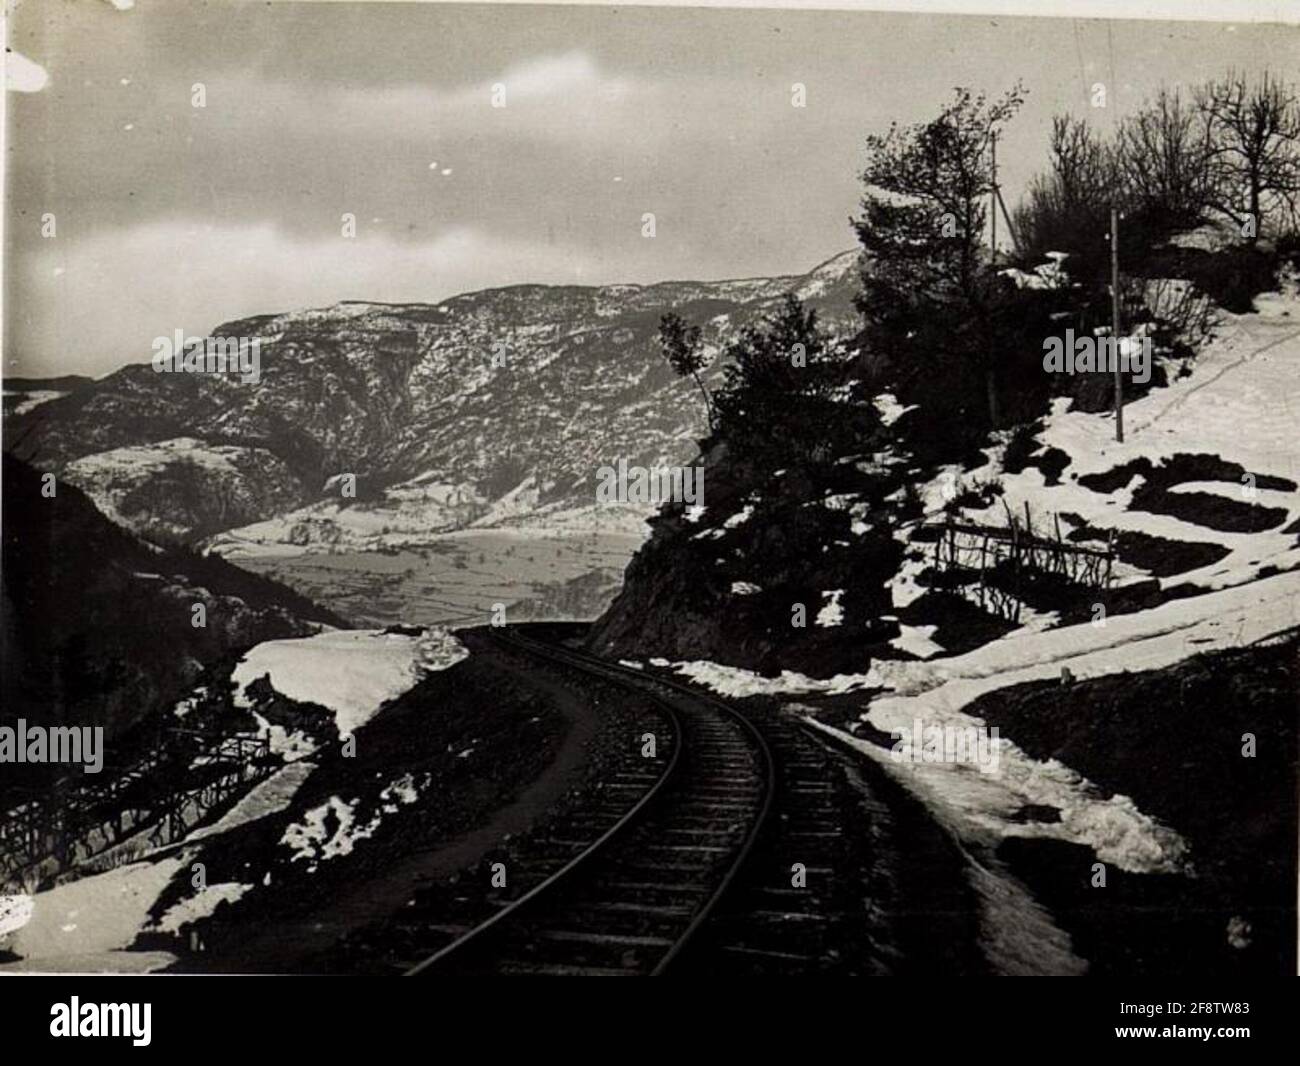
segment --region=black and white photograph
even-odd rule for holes
[[[1300,13],[1161,15],[1082,4],[778,6],[128,0],[9,0],[6,6],[3,253],[3,595],[0,632],[0,977],[139,975],[112,999],[144,1000],[170,976],[370,977],[658,976],[727,985],[753,978],[1081,976],[1152,987],[1093,1019],[1111,1037],[1249,1038],[1249,982],[1297,975],[1300,548]],[[36,1021],[42,1034],[148,1044],[147,1015],[103,1008],[81,993]]]

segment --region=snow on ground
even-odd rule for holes
[[[1020,682],[1022,673],[1037,677],[1059,676],[1061,666],[1068,665],[1076,678],[1094,677],[1123,670],[1145,670],[1163,667],[1199,652],[1236,646],[1279,633],[1300,623],[1300,573],[1291,572],[1199,596],[1173,600],[1150,610],[1103,619],[1104,624],[1087,623],[1032,633],[1015,633],[959,656],[922,663],[878,663],[866,676],[902,695],[921,695],[953,682],[978,681],[993,689]]]
[[[891,646],[916,656],[917,658],[924,659],[943,654],[945,649],[931,638],[938,627],[934,625],[914,626],[900,623],[900,635],[888,641]]]
[[[291,861],[308,860],[308,873],[316,871],[319,861],[350,854],[358,841],[372,837],[381,823],[383,813],[396,813],[401,806],[415,802],[419,796],[419,789],[411,775],[407,774],[387,786],[380,794],[380,809],[364,824],[355,816],[359,800],[345,801],[336,795],[305,813],[302,821],[288,825],[279,843],[293,849]],[[472,748],[460,753],[463,758],[471,753]]]
[[[465,526],[482,513],[487,504],[467,485],[432,484],[414,487],[409,484],[388,489],[382,503],[360,503],[348,498],[319,501],[277,516],[217,534],[207,543],[209,548],[234,559],[243,556],[269,557],[341,550],[362,550],[427,544],[435,534]]]
[[[8,934],[22,927],[30,920],[34,905],[32,898],[26,895],[0,895],[0,942]]]
[[[755,695],[775,696],[816,693],[836,695],[869,687],[873,682],[865,675],[840,675],[824,680],[814,679],[794,671],[783,671],[778,678],[767,678],[745,669],[704,661],[680,662],[672,664],[662,659],[652,659],[650,664],[658,666],[673,666],[679,674],[711,688],[722,695],[739,698]]]
[[[1286,507],[1294,503],[1294,494],[1283,490],[1249,487],[1231,482],[1217,481],[1187,481],[1170,486],[1168,491],[1172,493],[1203,493],[1220,496],[1236,501],[1274,507]]]
[[[1010,278],[1020,288],[1051,290],[1063,288],[1069,284],[1069,277],[1063,266],[1064,260],[1069,258],[1068,253],[1058,252],[1046,252],[1047,262],[1034,268],[1033,272],[1025,272],[1013,267],[1000,271],[1001,275]]]
[[[443,628],[432,627],[417,635],[358,630],[333,630],[307,637],[270,641],[255,646],[236,666],[231,678],[236,684],[236,700],[248,705],[245,689],[253,681],[268,674],[273,688],[286,697],[301,702],[316,703],[334,712],[340,735],[349,735],[366,723],[384,703],[405,693],[428,673],[449,667],[469,655],[464,646]]]
[[[836,627],[842,625],[844,617],[844,612],[840,602],[844,589],[822,591],[822,597],[826,601],[820,609],[814,622],[817,626],[825,628]]]
[[[228,882],[210,885],[171,906],[155,925],[149,923],[148,914],[165,888],[179,872],[188,877],[189,865],[198,852],[190,846],[286,808],[314,766],[306,763],[289,764],[247,793],[218,821],[189,835],[180,847],[163,848],[153,858],[93,874],[29,896],[0,897],[0,943],[23,958],[0,967],[0,973],[10,970],[101,972],[134,972],[160,968],[175,960],[167,953],[126,951],[141,931],[178,932],[184,924],[209,916],[221,901],[236,901],[254,886]],[[350,853],[357,841],[373,835],[385,815],[418,800],[420,784],[409,773],[391,782],[379,795],[379,809],[362,825],[354,816],[356,801],[345,803],[336,796],[306,814],[304,823],[291,825],[282,840],[315,865],[316,861]]]
[[[350,853],[356,840],[370,836],[365,827],[355,825],[353,810],[356,802],[346,803],[337,796],[331,796],[328,801],[306,812],[302,822],[292,824],[286,828],[280,843],[293,850],[291,861],[325,859]],[[316,868],[314,861],[308,868],[309,873]]]
[[[1014,633],[960,656],[922,661],[879,661],[864,675],[841,675],[824,682],[787,672],[778,679],[763,678],[744,670],[707,663],[676,663],[677,671],[728,695],[794,695],[884,688],[888,692],[864,704],[862,718],[879,731],[911,733],[917,720],[928,726],[980,727],[983,723],[962,710],[983,693],[1022,683],[1059,677],[1064,666],[1079,680],[1125,671],[1143,671],[1167,666],[1197,653],[1250,643],[1300,625],[1300,573],[1287,573],[1200,596],[1170,601],[1151,610],[1058,629]],[[1125,796],[1106,797],[1091,783],[1058,762],[1033,760],[1006,738],[1001,738],[999,771],[988,775],[967,764],[897,762],[889,750],[831,730],[881,763],[927,801],[928,805],[963,838],[985,842],[1007,836],[1050,836],[1092,846],[1102,860],[1134,873],[1179,869],[1184,846],[1175,834],[1146,817]],[[1024,804],[1046,804],[1062,809],[1060,824],[1020,824],[1008,818]]]
[[[49,390],[33,390],[28,392],[19,392],[3,391],[3,397],[22,397],[15,404],[9,414],[15,416],[23,414],[46,402],[69,394],[65,391]]]
[[[1057,678],[1066,666],[1076,679],[1163,667],[1197,653],[1256,641],[1300,625],[1300,573],[1287,573],[1196,597],[1171,601],[1148,611],[1052,630],[1018,631],[963,655],[926,661],[879,661],[864,675],[839,675],[823,682],[787,671],[774,680],[744,670],[701,662],[674,664],[678,672],[730,696],[852,693],[882,688],[887,692],[863,699],[861,718],[879,731],[910,736],[917,727],[981,728],[984,722],[963,712],[981,694],[1025,682]],[[1035,760],[1004,736],[997,739],[997,769],[990,774],[969,763],[898,761],[890,749],[809,718],[810,723],[867,755],[922,800],[935,818],[949,829],[967,858],[970,881],[981,907],[981,943],[996,973],[1078,973],[1087,968],[1071,951],[1069,940],[1020,882],[991,857],[999,841],[1012,836],[1060,839],[1091,847],[1101,861],[1133,873],[1184,870],[1186,845],[1176,833],[1139,810],[1128,796],[1107,794],[1058,760]],[[1011,816],[1030,803],[1059,809],[1059,823],[1017,822]]]
[[[0,971],[21,970],[131,971],[156,968],[175,960],[166,953],[138,953],[124,951],[148,921],[148,913],[172,877],[186,865],[187,857],[183,854],[152,862],[135,863],[54,887],[35,896],[30,919],[9,936],[8,947],[23,959],[0,966]]]
[[[643,541],[650,531],[645,521],[658,509],[653,505],[613,504],[574,506],[571,500],[538,506],[539,493],[528,481],[490,504],[468,484],[426,483],[419,478],[387,489],[382,502],[361,504],[351,500],[317,502],[284,514],[217,534],[204,543],[206,548],[228,558],[282,558],[310,554],[429,547],[460,534],[489,530],[518,533],[522,537],[620,533]]]
[[[156,927],[147,924],[150,909],[176,872],[187,868],[193,853],[186,845],[208,839],[286,808],[314,767],[308,763],[290,763],[248,792],[220,820],[189,835],[180,848],[170,844],[142,861],[98,873],[40,892],[34,896],[0,897],[0,942],[22,958],[0,970],[107,972],[147,971],[167,965],[175,959],[167,952],[138,952],[125,950],[141,931],[152,929],[175,932],[181,924],[208,915],[222,899],[236,899],[248,886],[213,885],[170,908]]]
[[[541,507],[535,511],[493,523],[492,528],[501,531],[514,531],[531,536],[590,534],[614,534],[636,538],[639,543],[649,535],[647,520],[656,513],[657,507],[652,504],[593,504],[573,507],[562,502]],[[474,525],[474,529],[488,528],[486,521]]]
[[[1059,401],[1038,438],[1044,446],[1059,448],[1072,458],[1058,486],[1046,486],[1041,472],[1032,466],[1014,475],[1002,472],[996,457],[986,467],[962,475],[967,482],[999,478],[1005,495],[977,519],[1003,524],[1003,502],[1019,515],[1028,501],[1035,515],[1047,521],[1050,513],[1074,512],[1095,526],[1142,532],[1174,540],[1212,542],[1224,545],[1232,554],[1208,567],[1163,579],[1165,584],[1189,582],[1213,589],[1253,579],[1265,565],[1284,567],[1300,564],[1295,535],[1280,531],[1300,516],[1300,494],[1258,490],[1250,497],[1234,482],[1189,483],[1174,491],[1206,491],[1247,502],[1287,508],[1288,518],[1265,533],[1226,533],[1169,516],[1126,510],[1137,480],[1115,493],[1096,493],[1076,483],[1079,476],[1104,472],[1133,460],[1146,459],[1157,465],[1177,454],[1211,454],[1257,475],[1273,475],[1300,483],[1300,441],[1293,401],[1300,385],[1300,303],[1274,294],[1258,298],[1259,313],[1226,317],[1218,338],[1204,347],[1191,364],[1191,373],[1125,406],[1125,443],[1116,443],[1112,417],[1066,410],[1067,401]]]
[[[291,762],[248,791],[215,824],[200,828],[179,843],[162,848],[151,859],[92,874],[34,895],[0,897],[0,935],[6,948],[23,957],[0,970],[123,972],[155,969],[174,961],[170,953],[125,951],[141,931],[152,929],[174,932],[184,923],[206,916],[224,899],[236,900],[249,886],[215,884],[170,908],[156,927],[148,925],[148,913],[170,880],[187,865],[195,852],[189,847],[287,808],[315,766],[309,762]],[[233,672],[237,700],[247,700],[242,691],[253,679],[269,674],[273,687],[290,698],[317,703],[334,711],[341,733],[357,730],[388,700],[408,690],[428,672],[450,666],[469,654],[462,644],[443,630],[430,628],[417,636],[355,631],[330,631],[308,638],[267,642],[253,648]],[[309,814],[307,825],[289,828],[309,856],[323,859],[350,852],[356,841],[374,834],[383,813],[392,813],[419,797],[415,781],[408,775],[391,783],[379,794],[380,807],[366,824],[354,824],[353,806],[336,798]]]
[[[755,510],[754,505],[750,503],[745,503],[742,508],[741,511],[737,512],[726,519],[722,525],[722,529],[733,529],[747,522],[752,516]]]
[[[130,445],[85,455],[69,463],[64,472],[65,478],[85,491],[103,513],[118,524],[130,526],[130,522],[118,509],[144,474],[154,474],[181,460],[197,464],[206,474],[217,480],[237,479],[240,475],[241,463],[246,462],[251,449],[230,445],[212,445],[192,437],[180,437],[139,445]]]
[[[245,794],[216,822],[193,832],[186,838],[187,842],[194,842],[218,835],[286,809],[301,786],[316,767],[308,762],[298,761],[284,766]]]
[[[473,522],[473,526],[493,526],[500,522],[525,517],[537,509],[541,498],[541,491],[534,476],[530,475],[514,488],[492,502],[485,513]]]
[[[899,609],[905,608],[925,594],[929,589],[918,580],[923,571],[931,564],[924,552],[918,552],[919,557],[915,559],[906,554],[895,575],[889,582],[892,606]],[[896,533],[896,539],[907,542],[908,533]]]
[[[167,951],[111,951],[104,953],[92,953],[81,955],[69,952],[60,954],[48,961],[34,958],[26,958],[0,965],[0,975],[12,973],[41,974],[144,974],[162,970],[176,961],[176,956]]]
[[[1296,534],[1282,531],[1300,519],[1300,493],[1258,489],[1248,496],[1237,482],[1190,482],[1172,487],[1171,492],[1207,492],[1240,502],[1287,509],[1287,518],[1264,533],[1230,533],[1169,516],[1128,509],[1141,476],[1114,492],[1095,492],[1077,483],[1080,476],[1102,473],[1141,458],[1157,465],[1179,453],[1215,455],[1256,475],[1273,475],[1300,483],[1300,445],[1291,398],[1300,391],[1300,301],[1293,295],[1265,294],[1256,298],[1257,313],[1224,316],[1216,337],[1190,362],[1190,373],[1125,406],[1125,443],[1116,443],[1113,416],[1072,411],[1068,399],[1057,399],[1037,438],[1043,447],[1062,450],[1071,458],[1058,485],[1048,485],[1041,471],[1031,466],[1013,474],[1002,470],[1003,444],[986,449],[987,464],[970,472],[948,465],[918,488],[927,521],[941,520],[944,506],[966,486],[996,482],[1004,491],[985,509],[964,508],[967,519],[1005,527],[1007,510],[1020,517],[1028,503],[1035,523],[1046,527],[1061,513],[1075,513],[1092,527],[1142,533],[1170,540],[1220,544],[1230,553],[1214,564],[1159,579],[1165,587],[1187,583],[1211,591],[1254,580],[1265,566],[1283,569],[1300,565]],[[905,609],[927,590],[917,579],[929,563],[928,545],[908,544],[912,529],[901,529],[896,536],[919,558],[906,558],[890,583],[893,606]],[[1116,585],[1147,577],[1146,572],[1116,561]],[[1042,628],[1055,623],[1055,617],[1022,614],[1022,629]]]
[[[154,928],[161,932],[178,933],[184,925],[210,916],[221,902],[235,902],[251,889],[252,885],[231,882],[209,885],[200,890],[196,895],[180,901],[168,909]]]
[[[382,808],[385,813],[397,813],[400,804],[412,804],[419,798],[419,789],[412,774],[408,773],[390,784],[381,794]],[[427,786],[428,778],[426,774],[425,782]]]
[[[905,413],[910,410],[914,409],[916,405],[902,405],[893,393],[885,392],[879,394],[874,398],[873,402],[880,417],[882,425],[889,426]]]
[[[1193,599],[1173,601],[1145,613],[1109,619],[1104,627],[1088,624],[998,641],[963,656],[924,664],[900,664],[893,688],[901,694],[876,700],[862,717],[881,730],[911,729],[914,720],[961,725],[981,724],[961,712],[978,695],[1007,686],[1057,677],[1066,666],[1078,680],[1121,671],[1142,671],[1170,665],[1196,653],[1248,643],[1291,628],[1300,621],[1300,574],[1286,574]],[[1098,801],[1088,783],[1054,761],[1039,763],[1004,745],[1002,760],[1009,772],[995,777],[951,772],[961,768],[939,764],[894,764],[877,748],[872,753],[942,808],[953,810],[956,822],[993,830],[999,835],[1051,835],[1093,846],[1101,859],[1129,870],[1144,871],[1176,868],[1182,844],[1144,816],[1124,796]],[[1005,816],[1022,803],[1046,803],[1063,809],[1060,826],[1027,827],[1005,823]]]

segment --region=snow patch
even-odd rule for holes
[[[742,510],[732,515],[724,521],[722,529],[734,529],[747,522],[752,516],[754,512],[754,506],[751,504],[744,504]]]
[[[883,392],[873,397],[873,403],[880,417],[882,425],[889,426],[905,413],[916,408],[917,405],[904,405],[899,402],[894,394],[889,392]]]
[[[252,885],[230,882],[206,886],[193,896],[175,904],[167,910],[156,926],[158,931],[177,934],[183,926],[211,916],[218,905],[224,902],[235,902],[252,889]]]
[[[934,625],[915,626],[900,624],[900,634],[888,642],[892,647],[911,654],[921,659],[926,659],[936,655],[942,655],[946,649],[930,638],[938,627]]]
[[[843,625],[844,613],[840,600],[845,590],[837,588],[837,590],[823,591],[821,596],[828,601],[821,607],[815,621],[816,626],[827,628]]]
[[[290,699],[318,704],[335,713],[339,734],[350,735],[367,722],[384,704],[408,691],[427,674],[450,667],[468,656],[468,650],[446,630],[436,626],[416,635],[367,630],[332,630],[311,636],[264,642],[251,649],[233,671],[237,704],[248,707],[247,685],[268,674],[272,688]]]
[[[379,810],[363,825],[355,815],[359,799],[346,802],[336,795],[306,813],[302,822],[292,824],[286,828],[280,843],[294,850],[289,862],[308,861],[307,872],[315,872],[320,861],[350,854],[358,842],[372,837],[379,827],[384,813],[396,813],[402,805],[414,803],[419,797],[419,790],[412,775],[408,773],[388,785],[379,795]],[[463,758],[472,752],[472,748],[460,753]]]

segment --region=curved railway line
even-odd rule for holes
[[[653,975],[684,971],[714,973],[819,972],[844,963],[855,937],[845,935],[845,920],[859,919],[864,906],[839,860],[850,846],[844,830],[847,800],[825,746],[789,718],[749,716],[697,689],[559,646],[512,635],[494,635],[505,647],[634,691],[658,710],[671,736],[656,736],[657,760],[628,760],[601,791],[604,798],[567,819],[562,837],[552,829],[528,843],[523,881],[533,886],[515,899],[497,901],[486,919],[449,924],[436,915],[406,914],[402,923],[442,942],[432,953],[402,968],[408,976],[467,976],[492,974]],[[872,972],[872,964],[859,958],[847,971]]]

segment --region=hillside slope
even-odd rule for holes
[[[837,672],[865,672],[875,659],[927,657],[962,651],[998,636],[1130,611],[1240,583],[1300,565],[1300,457],[1290,400],[1300,386],[1300,302],[1274,294],[1261,296],[1255,313],[1223,316],[1216,336],[1192,361],[1165,367],[1170,383],[1126,405],[1126,442],[1115,444],[1113,415],[1073,410],[1069,399],[1056,399],[1049,414],[1032,425],[995,434],[969,465],[920,466],[905,444],[914,409],[899,409],[887,395],[876,401],[888,413],[873,454],[846,456],[819,471],[779,471],[750,478],[726,463],[712,482],[708,507],[690,522],[667,511],[629,568],[623,591],[593,629],[591,646],[609,655],[704,659],[761,670],[796,669],[822,676]],[[1105,549],[1113,536],[1116,556],[1110,588],[1030,595],[1016,622],[993,616],[969,601],[939,592],[932,563],[935,529],[950,519],[1005,529],[1011,516],[1023,524],[1026,508],[1036,529],[1081,546]],[[810,616],[803,630],[791,626],[791,607],[803,602]],[[774,567],[773,546],[779,537],[788,567]],[[881,544],[882,535],[893,538],[893,554]],[[833,655],[814,650],[838,643]],[[778,531],[771,516],[785,514]]]
[[[104,517],[78,488],[60,482],[53,497],[42,496],[42,475],[6,453],[3,468],[3,608],[0,612],[0,701],[6,722],[20,717],[35,725],[104,726],[112,762],[112,740],[169,706],[188,691],[206,666],[227,654],[266,640],[305,634],[342,620],[276,583],[242,571],[220,559],[148,545]],[[25,776],[41,778],[44,767],[7,767],[5,787]],[[196,604],[204,605],[204,626],[194,626]]]
[[[593,628],[589,644],[610,656],[646,660],[735,698],[768,697],[876,761],[925,803],[967,851],[990,963],[1001,973],[1294,973],[1295,815],[1296,751],[1295,652],[1300,619],[1300,459],[1292,400],[1300,388],[1300,299],[1265,293],[1250,314],[1222,315],[1214,339],[1184,365],[1166,365],[1168,383],[1126,406],[1126,441],[1118,445],[1112,414],[1078,411],[1063,397],[1034,425],[995,434],[970,464],[923,468],[903,447],[909,412],[883,396],[879,404],[899,436],[874,457],[852,457],[816,472],[750,480],[741,497],[716,494],[694,521],[667,511],[629,569],[621,595]],[[997,527],[1027,511],[1037,530],[1079,545],[1116,548],[1109,588],[1028,587],[1018,617],[1000,617],[937,585],[933,533],[950,520]],[[897,758],[896,742],[932,728],[977,730],[1000,727],[998,769],[983,774],[963,760]],[[789,624],[794,595],[813,603],[805,630]],[[782,549],[784,569],[773,567],[773,537],[800,540]],[[1091,881],[1098,862],[1107,870],[1105,895]],[[879,542],[885,528],[893,532],[893,558]],[[779,534],[759,516],[783,513]]]

